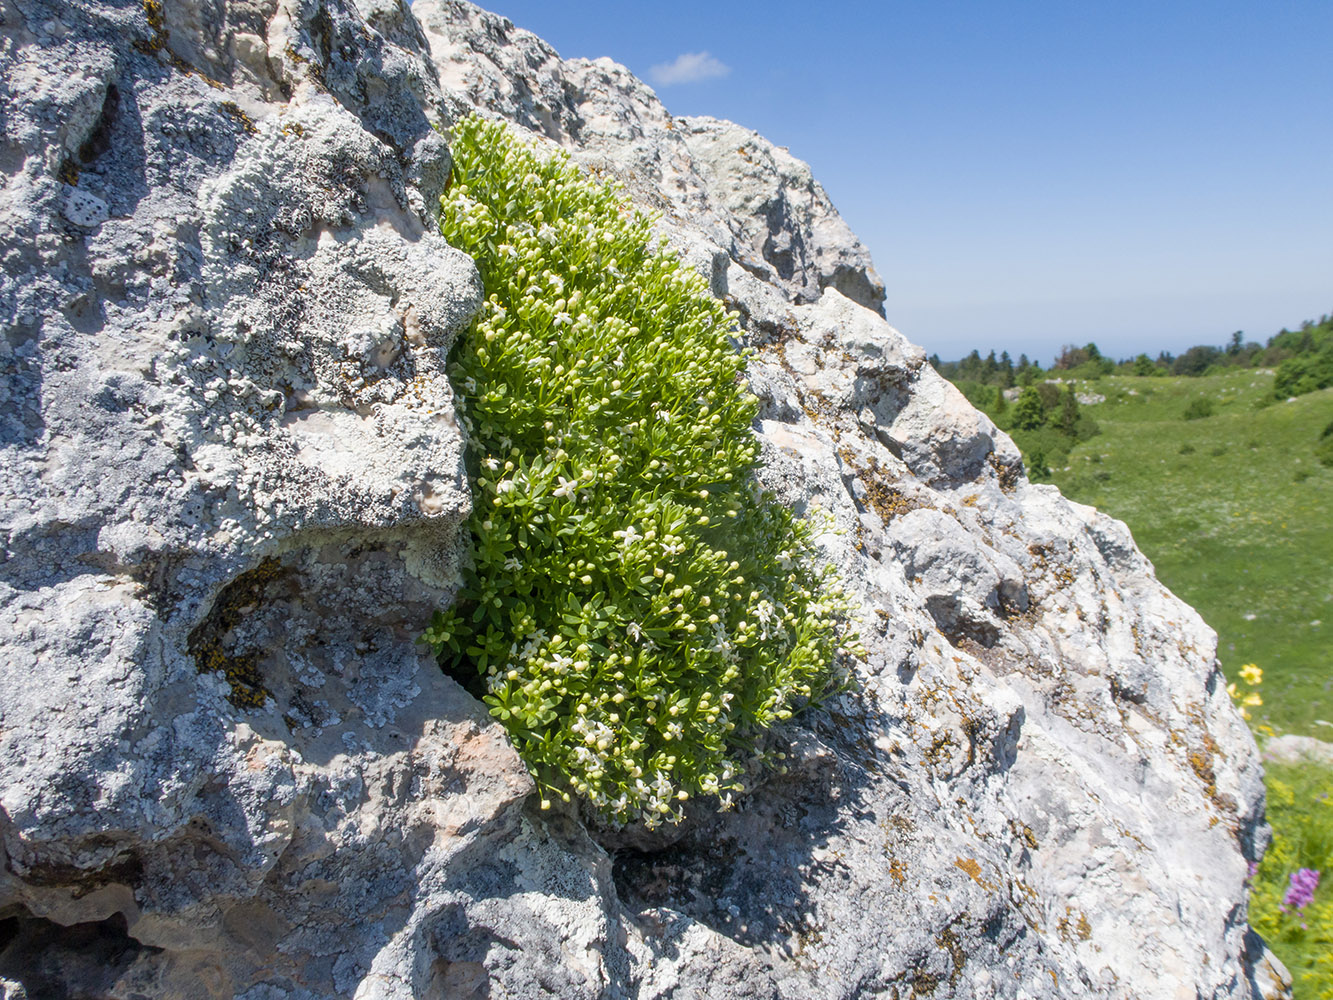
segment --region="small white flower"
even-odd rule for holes
[[[496,485],[496,493],[502,495],[507,494],[515,489],[515,483],[511,480],[500,480]]]
[[[628,547],[638,541],[643,539],[644,536],[637,532],[635,527],[632,525],[626,529],[613,532],[613,536],[621,539],[623,547]]]
[[[633,641],[638,642],[642,640],[642,630],[637,622],[631,622],[626,625],[626,633]]]
[[[570,498],[574,497],[577,491],[579,484],[578,480],[571,480],[562,476],[558,476],[558,486],[553,492],[554,496],[566,497]]]
[[[708,652],[714,653],[725,654],[729,653],[733,647],[726,637],[725,631],[720,625],[715,628],[714,635],[714,641],[708,648]]]
[[[562,311],[556,315],[553,321],[554,325],[559,326],[571,324],[572,319],[569,313]]]
[[[499,470],[500,464],[496,458],[492,457],[488,457],[483,464],[487,470],[494,472]]]

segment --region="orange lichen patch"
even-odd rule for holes
[[[967,859],[959,857],[955,862],[955,867],[959,868],[969,875],[972,879],[980,883],[981,881],[980,877],[981,869],[979,863],[972,859]]]
[[[988,892],[993,892],[997,890],[998,884],[989,881],[981,877],[982,869],[978,862],[973,859],[967,859],[959,857],[955,862],[955,866],[966,873],[979,885]]]
[[[890,863],[890,875],[899,886],[905,885],[906,880],[906,864],[898,858],[893,858]]]
[[[239,105],[231,101],[225,101],[220,104],[221,110],[238,123],[247,134],[256,134],[258,130],[253,121]]]

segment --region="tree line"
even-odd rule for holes
[[[1081,346],[1065,345],[1047,370],[1022,353],[1016,363],[1007,351],[991,351],[983,358],[976,349],[959,361],[942,361],[936,353],[928,359],[934,368],[956,384],[968,383],[1005,388],[1027,386],[1053,377],[1091,379],[1113,374],[1145,376],[1203,376],[1231,368],[1275,368],[1274,394],[1281,399],[1333,385],[1333,316],[1327,315],[1303,322],[1297,330],[1282,329],[1263,344],[1246,340],[1244,331],[1236,331],[1224,345],[1194,345],[1178,356],[1164,350],[1154,359],[1145,353],[1118,361],[1103,355],[1094,342]]]

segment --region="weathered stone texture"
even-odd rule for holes
[[[610,60],[564,60],[536,37],[466,3],[435,0],[77,3],[3,2],[0,276],[0,664],[0,996],[472,998],[1279,997],[1284,973],[1246,926],[1244,876],[1266,841],[1258,756],[1217,671],[1214,633],[1159,584],[1122,524],[1026,480],[1014,444],[963,399],[883,317],[884,287],[804,163],[730,122],[671,117],[648,88]],[[434,234],[433,209],[450,167],[443,125],[474,107],[508,119],[621,183],[736,311],[759,399],[767,484],[794,507],[829,521],[820,543],[864,603],[860,688],[781,732],[789,769],[757,779],[737,812],[698,815],[670,836],[631,847],[575,816],[535,810],[530,780],[503,732],[416,644],[432,609],[449,599],[464,547],[456,531],[470,504],[444,356],[482,294],[473,263]]]

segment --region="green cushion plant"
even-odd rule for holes
[[[829,569],[816,570],[810,528],[757,486],[756,404],[743,379],[745,359],[730,342],[733,321],[698,276],[651,239],[650,225],[614,188],[590,180],[562,152],[537,152],[503,125],[472,116],[453,127],[454,174],[442,203],[441,232],[476,259],[488,297],[471,330],[458,343],[450,368],[468,438],[474,556],[455,604],[437,615],[425,635],[452,673],[475,684],[529,766],[544,798],[579,796],[612,822],[675,823],[692,796],[714,797],[728,806],[764,729],[847,682],[845,659],[857,642],[848,629],[848,601]]]

